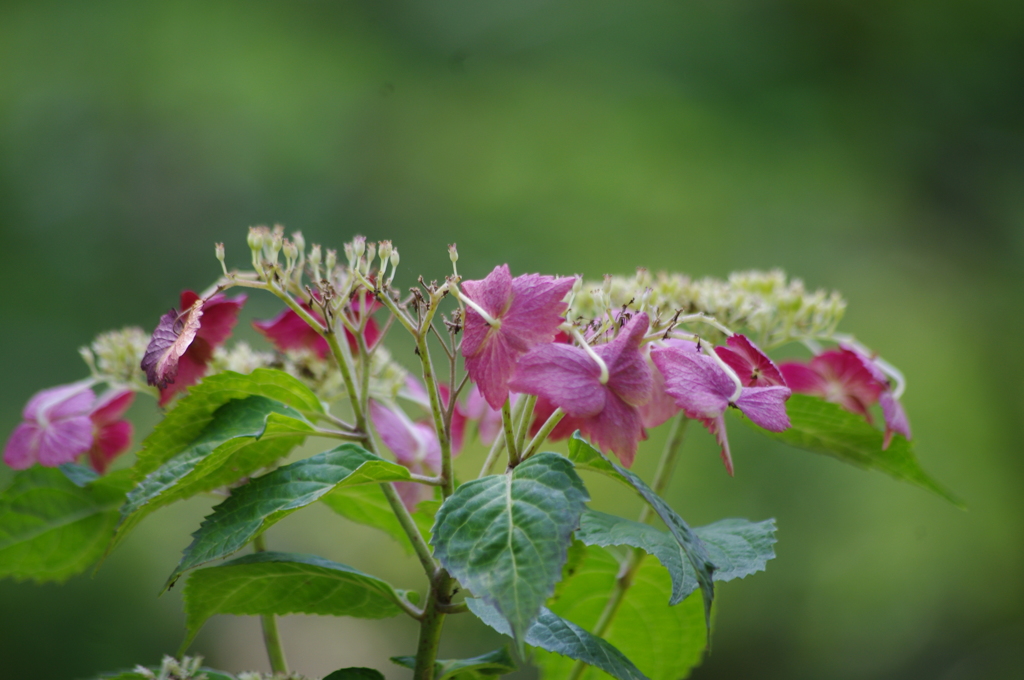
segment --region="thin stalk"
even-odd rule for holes
[[[359,391],[357,389],[352,370],[352,360],[349,354],[346,342],[344,349],[338,342],[337,334],[331,329],[323,334],[340,369],[349,397],[357,430],[367,432],[365,412],[362,407]]]
[[[521,460],[524,461],[533,455],[543,443],[566,414],[561,408],[557,408],[540,428],[527,447],[522,451]]]
[[[497,459],[505,448],[506,440],[503,435],[496,436],[492,446],[477,478],[480,478],[489,475],[492,468]]]
[[[502,414],[503,432],[509,460],[508,467],[513,469],[519,462],[519,456],[515,442],[516,442],[509,402],[507,398],[502,407]]]
[[[435,378],[427,337],[425,329],[416,335],[417,347],[422,366],[424,382],[429,397],[434,428],[439,440],[441,449],[441,476],[444,481],[442,488],[443,495],[446,499],[454,493],[454,477],[452,463],[451,440],[445,424],[445,418],[444,409],[441,404]]]
[[[275,616],[271,614],[260,615],[264,641],[270,665],[273,673],[278,674],[289,674],[287,663]],[[253,542],[255,552],[266,552],[265,536],[261,533]]]
[[[608,601],[592,631],[598,637],[603,636],[614,619],[628,590],[631,586],[636,573],[647,554],[643,549],[634,548],[623,563]],[[659,495],[663,492],[670,480],[689,421],[682,412],[675,419],[661,456],[651,487]],[[578,660],[567,677],[567,680],[578,680],[589,665]],[[647,522],[651,517],[652,511],[649,505],[645,505],[641,511],[638,521]]]
[[[522,410],[516,415],[516,449],[521,453],[521,460],[526,458],[522,455],[527,434],[530,428],[531,419],[537,399],[537,395],[522,395],[519,399],[523,401],[523,405],[517,404]]]

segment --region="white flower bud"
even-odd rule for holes
[[[257,252],[263,249],[264,242],[264,234],[266,230],[264,227],[250,227],[247,239],[248,245],[252,251]]]
[[[287,239],[284,239],[282,248],[287,262],[292,262],[297,258],[299,250],[297,246],[291,241]]]
[[[356,259],[361,258],[365,252],[366,244],[366,240],[364,236],[358,235],[352,241],[353,252]]]
[[[329,249],[326,256],[325,260],[326,274],[329,277],[333,272],[335,268],[337,260],[337,251],[334,249]]]
[[[448,249],[450,261],[454,264],[457,263],[459,258],[456,244],[455,243],[449,244]]]
[[[314,244],[311,248],[309,253],[308,260],[311,266],[317,267],[321,264],[322,260],[321,246],[318,244]]]
[[[400,259],[398,248],[394,248],[390,256],[390,262],[393,269],[399,265]]]
[[[301,231],[297,231],[292,234],[292,240],[296,247],[298,252],[303,253],[305,252],[306,243],[303,235]]]
[[[385,240],[378,243],[378,254],[383,266],[385,260],[389,260],[393,248],[391,240]]]

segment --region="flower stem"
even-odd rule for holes
[[[634,548],[622,564],[613,589],[601,614],[591,633],[598,637],[602,637],[614,619],[628,590],[631,586],[636,573],[647,554],[643,549]],[[664,448],[651,486],[655,493],[660,495],[668,485],[690,420],[681,412],[674,420]],[[566,680],[579,680],[589,664],[577,661]],[[652,512],[651,507],[645,503],[639,517],[640,522],[650,521]]]
[[[450,604],[451,597],[452,579],[445,570],[439,569],[432,580],[427,602],[422,617],[413,680],[434,680],[436,658],[445,616],[443,609]]]
[[[288,667],[277,625],[276,618],[273,614],[265,614],[260,616],[264,641],[272,672],[276,674],[289,674]],[[256,552],[266,552],[265,536],[261,534],[254,539],[253,545]]]
[[[566,414],[561,408],[557,408],[540,428],[523,452],[521,458],[525,460],[534,454],[555,428]]]
[[[519,454],[516,448],[516,440],[514,431],[512,414],[511,413],[509,399],[506,399],[502,407],[502,419],[505,444],[508,451],[508,468],[513,468],[519,464]]]

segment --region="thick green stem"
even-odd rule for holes
[[[272,614],[260,615],[264,641],[270,665],[273,673],[288,674],[288,667],[277,625],[276,617]],[[265,537],[261,533],[253,542],[255,551],[260,552],[266,551]]]
[[[647,554],[643,549],[634,548],[623,563],[608,601],[592,631],[598,637],[603,636],[614,619],[628,590],[631,586],[636,573]],[[651,486],[655,493],[660,495],[668,485],[690,420],[681,412],[675,419],[664,448]],[[579,680],[589,664],[577,661],[566,680]],[[646,503],[639,516],[639,522],[648,522],[652,517],[652,509]]]
[[[519,454],[517,448],[512,416],[508,399],[507,398],[502,407],[502,413],[503,433],[506,447],[508,451],[508,468],[513,468],[517,466],[519,462]]]
[[[427,603],[422,616],[413,680],[435,680],[435,666],[440,638],[446,614],[442,610],[450,604],[452,584],[452,579],[445,570],[439,569],[432,581]]]

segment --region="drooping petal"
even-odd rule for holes
[[[883,444],[883,451],[889,447],[894,433],[902,434],[907,440],[911,439],[911,433],[908,419],[902,405],[893,395],[892,390],[887,390],[880,395],[879,401],[882,409],[885,422],[885,434]]]
[[[23,422],[17,426],[6,443],[3,456],[4,463],[13,469],[20,470],[28,468],[35,464],[42,432],[38,425],[34,422]]]
[[[580,425],[580,429],[587,438],[605,452],[612,451],[626,467],[631,467],[635,457],[639,441],[645,437],[640,415],[638,409],[625,402],[613,393],[609,393],[603,409],[600,414],[584,419]]]
[[[791,390],[784,386],[768,386],[766,387],[745,387],[735,404],[740,410],[756,424],[769,431],[778,432],[784,431],[790,427],[790,420],[785,408],[785,402],[791,394]]]
[[[510,378],[514,375],[517,360],[522,353],[508,342],[508,338],[495,329],[474,356],[464,355],[466,370],[477,384],[486,401],[495,409],[500,409],[508,395]]]
[[[520,359],[515,374],[508,385],[511,390],[546,398],[561,408],[571,416],[584,418],[598,414],[605,406],[606,388],[599,383],[600,369],[596,362],[582,349],[566,345],[551,343],[534,348]]]
[[[47,427],[41,429],[40,436],[38,440],[38,450],[36,458],[41,465],[48,467],[55,467],[65,463],[70,463],[91,448],[93,441],[93,423],[89,417],[84,415],[67,418],[50,423]]]
[[[202,303],[203,317],[197,335],[209,344],[211,351],[225,342],[230,335],[237,322],[239,313],[247,298],[244,294],[231,299],[222,293],[216,293]],[[181,310],[188,309],[201,299],[193,291],[186,291],[181,294]]]
[[[724,414],[712,418],[701,419],[702,423],[705,427],[715,438],[720,447],[720,455],[727,471],[730,476],[734,476],[734,466],[727,436]]]
[[[784,362],[779,367],[786,383],[794,392],[822,396],[826,393],[828,385],[824,377],[806,364],[795,362]]]
[[[727,342],[728,347],[718,346],[715,351],[722,360],[736,372],[744,386],[753,387],[762,387],[786,384],[783,376],[776,364],[745,336],[739,334],[728,337]]]
[[[536,274],[526,274],[512,279],[512,300],[507,311],[502,317],[502,331],[515,338],[524,352],[536,345],[553,341],[567,307],[563,300],[572,288],[576,279],[569,277],[558,277]]]
[[[729,399],[735,390],[735,385],[732,380],[714,360],[701,354],[676,347],[662,347],[651,350],[652,359],[665,378],[666,384],[666,392],[676,400],[676,404],[686,412],[687,417],[701,419],[713,419],[721,415],[729,405]]]
[[[142,369],[146,372],[148,383],[162,389],[174,382],[178,371],[178,362],[196,336],[200,326],[200,319],[203,313],[201,302],[196,302],[184,317],[180,316],[176,310],[171,310],[161,317],[160,321],[152,336],[141,363]]]
[[[567,439],[577,430],[582,430],[583,424],[586,419],[565,415],[559,422],[548,436],[548,441],[556,441]],[[557,407],[549,400],[543,397],[538,397],[533,412],[533,419],[530,429],[530,437],[534,436],[553,413]],[[500,420],[499,429],[495,436],[500,436]]]
[[[647,403],[640,407],[640,412],[644,428],[654,428],[666,422],[680,411],[673,397],[665,391],[665,379],[661,372],[655,368],[652,372],[653,383],[651,399]]]
[[[401,410],[388,408],[375,400],[370,400],[370,413],[373,423],[385,445],[394,453],[398,462],[407,467],[417,464],[425,454],[422,450],[421,442],[414,428],[414,424]]]
[[[114,459],[130,447],[133,433],[133,424],[125,420],[115,422],[103,425],[96,430],[94,443],[89,451],[89,459],[96,472],[103,474]]]
[[[23,410],[23,418],[28,421],[50,421],[58,419],[86,414],[92,409],[95,399],[95,395],[90,388],[92,380],[86,380],[42,390],[31,397]]]

